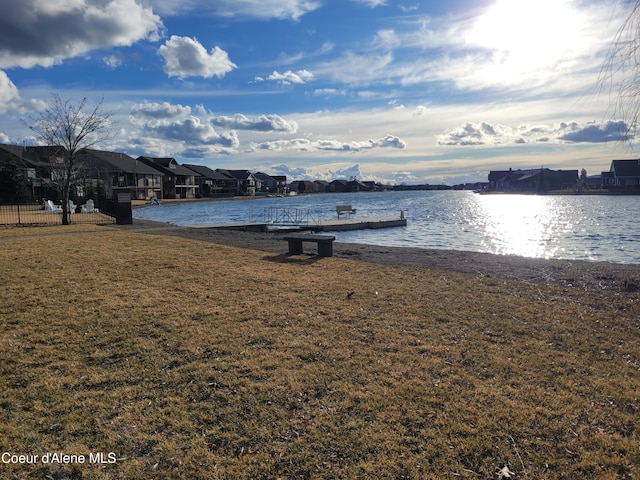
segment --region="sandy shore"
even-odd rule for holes
[[[558,285],[586,289],[602,289],[629,292],[640,291],[640,265],[633,265],[571,260],[541,259],[461,251],[392,247],[336,242],[334,248],[334,255],[338,257],[381,264],[420,267],[445,271],[452,271],[487,277],[492,277],[537,283]],[[286,255],[287,246],[283,238],[286,232],[271,232],[267,233],[184,227],[180,227],[146,220],[134,219],[134,225],[125,228],[150,233],[172,235],[277,254]],[[314,245],[304,246],[310,254],[314,254]]]

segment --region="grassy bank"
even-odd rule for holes
[[[337,258],[287,257],[173,237],[135,234],[109,229],[80,234],[73,235],[1,239],[0,340],[0,442],[2,452],[41,456],[52,452],[93,457],[94,463],[0,463],[0,478],[146,478],[493,478],[506,465],[519,479],[594,478],[631,478],[640,474],[638,342],[640,338],[638,294],[551,287],[441,271],[377,265]],[[94,462],[101,451],[106,463]]]

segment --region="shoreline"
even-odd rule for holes
[[[548,259],[454,250],[425,249],[413,247],[391,247],[368,244],[334,242],[334,256],[341,258],[393,266],[404,266],[454,272],[501,279],[594,290],[610,290],[624,292],[640,292],[640,265],[580,260]],[[148,220],[134,219],[134,225],[119,228],[134,230],[144,233],[179,236],[191,239],[286,256],[287,246],[283,238],[288,232],[256,232],[186,227]]]

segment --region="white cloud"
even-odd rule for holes
[[[52,2],[48,0],[21,0],[3,2],[3,13],[0,17],[0,68],[20,67],[31,68],[37,65],[48,67],[61,62],[65,59],[83,55],[93,50],[119,46],[128,46],[142,39],[153,39],[158,37],[163,28],[161,20],[150,8],[143,7],[134,0],[106,0],[99,2],[88,0],[76,0],[64,2]]]
[[[165,61],[165,72],[171,77],[175,77],[184,78],[192,76],[197,76],[208,78],[215,76],[220,78],[237,67],[229,58],[227,52],[216,46],[212,48],[210,53],[195,39],[187,37],[182,37],[173,35],[165,44],[160,47],[158,51]]]
[[[358,164],[343,166],[340,164],[301,167],[299,166],[292,166],[285,164],[273,165],[263,168],[268,174],[275,175],[286,175],[288,181],[301,180],[321,180],[332,181],[338,179],[350,179],[354,178],[363,179],[363,175]]]
[[[323,88],[325,89],[316,89],[313,94],[315,96],[330,97],[341,96],[345,96],[347,92],[343,89],[327,88]]]
[[[285,151],[289,150],[298,151],[328,151],[357,152],[379,148],[390,148],[405,149],[406,143],[401,139],[392,135],[388,135],[380,139],[358,142],[354,141],[350,142],[345,142],[337,140],[311,140],[304,138],[271,141],[251,144],[248,151],[257,151],[261,150],[276,151]]]
[[[633,138],[630,127],[624,121],[610,121],[602,123],[590,122],[585,124],[580,122],[573,121],[569,122],[560,122],[553,125],[535,125],[531,126],[523,125],[515,128],[499,124],[492,124],[487,122],[473,123],[467,123],[442,135],[438,136],[438,144],[445,146],[513,145],[535,143],[599,143],[625,141]]]
[[[263,19],[282,19],[299,20],[302,16],[315,10],[321,6],[321,2],[309,0],[230,0],[202,1],[170,0],[153,0],[155,8],[163,14],[169,15],[189,13],[217,15],[223,17],[239,17]]]
[[[131,115],[136,118],[151,119],[170,119],[191,114],[191,108],[188,106],[183,106],[179,104],[171,104],[167,102],[159,103],[152,103],[146,102],[140,104],[134,105],[131,110]]]
[[[122,57],[117,55],[108,55],[110,56],[105,56],[103,59],[104,62],[109,68],[114,69],[122,65]]]
[[[4,113],[8,108],[9,103],[19,98],[19,93],[17,88],[4,71],[0,70],[0,113]]]
[[[219,116],[213,117],[209,120],[212,125],[228,129],[246,130],[265,132],[296,133],[298,126],[296,122],[288,121],[277,115],[261,115],[256,118],[250,118],[241,114],[237,114],[232,117],[226,116]]]
[[[212,126],[202,123],[198,117],[191,116],[183,120],[178,120],[171,122],[149,122],[144,127],[145,134],[159,138],[203,145],[220,145],[225,147],[234,148],[240,144],[237,135],[233,132],[218,134]]]
[[[373,8],[380,6],[388,5],[386,0],[354,0],[355,2],[356,3],[364,5]]]
[[[22,114],[33,112],[41,111],[46,108],[46,102],[38,99],[30,99],[26,100],[22,99],[18,89],[4,71],[0,70],[0,114],[4,113],[8,111],[13,111]]]
[[[299,70],[295,72],[289,70],[281,74],[281,73],[275,71],[265,79],[272,81],[275,81],[285,85],[294,84],[304,84],[312,79],[314,75],[310,72],[306,70]],[[256,82],[260,77],[256,77]]]

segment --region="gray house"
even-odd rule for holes
[[[82,166],[86,179],[93,179],[104,188],[106,196],[115,197],[119,193],[130,193],[132,199],[147,200],[151,198],[163,198],[163,173],[157,169],[141,161],[135,159],[123,153],[94,150],[83,150],[78,160],[78,164]]]
[[[634,159],[630,160],[612,160],[609,173],[613,175],[613,179],[611,179],[609,174],[606,178],[608,185],[620,188],[640,188],[640,159]]]
[[[238,180],[230,175],[225,174],[219,171],[215,171],[208,167],[194,164],[184,164],[183,166],[193,171],[197,174],[196,180],[198,183],[200,196],[209,197],[221,197],[238,195]]]
[[[160,171],[164,174],[163,179],[163,198],[170,199],[176,198],[189,199],[196,198],[199,194],[199,188],[196,179],[197,173],[192,170],[181,165],[173,158],[162,158],[141,156],[136,159]]]

